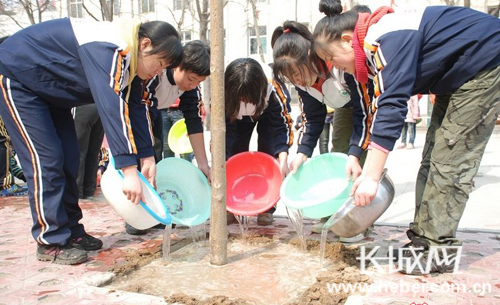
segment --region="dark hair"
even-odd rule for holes
[[[319,6],[320,12],[326,13],[326,17],[322,18],[317,24],[314,31],[315,44],[314,46],[315,50],[319,49],[326,52],[328,44],[333,41],[339,40],[344,31],[354,31],[358,17],[358,13],[353,10],[342,13],[343,9],[340,0],[321,0]]]
[[[6,39],[10,37],[11,36],[3,36],[5,37],[1,37],[0,40],[0,44],[4,42]]]
[[[240,101],[256,105],[255,116],[259,116],[265,108],[265,99],[267,92],[268,83],[267,78],[260,64],[256,60],[249,58],[241,58],[235,60],[228,65],[225,72],[225,105],[226,115],[232,123],[237,117],[240,110]]]
[[[194,40],[186,43],[183,49],[183,56],[182,61],[179,66],[180,69],[196,74],[199,76],[210,76],[210,46],[200,40]]]
[[[351,11],[353,11],[357,13],[372,13],[371,9],[366,5],[358,5],[360,4],[353,6],[351,9]]]
[[[168,68],[174,68],[178,66],[182,60],[183,50],[179,34],[173,26],[166,22],[160,21],[153,21],[149,22],[141,23],[139,30],[139,39],[140,41],[145,38],[150,38],[152,45],[152,49],[149,53],[150,55],[159,54],[163,55],[169,64]]]
[[[293,21],[285,21],[283,25],[276,28],[272,36],[271,45],[273,49],[273,73],[275,78],[284,80],[288,82],[293,82],[291,78],[295,67],[299,71],[302,77],[304,74],[304,68],[318,75],[328,76],[328,69],[324,61],[317,57],[316,52],[310,52],[314,43],[314,38],[312,34],[306,26],[300,23]]]

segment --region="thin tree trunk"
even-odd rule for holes
[[[256,6],[256,0],[250,0],[250,2],[252,7],[254,26],[254,28],[256,35],[257,44],[258,48],[258,52],[260,55],[262,63],[265,63],[265,59],[263,50],[262,43],[260,37],[258,21],[258,14]]]
[[[470,8],[470,0],[464,0],[464,7]]]
[[[214,128],[211,134],[212,166],[212,203],[210,223],[210,234],[211,264],[216,265],[225,265],[227,262],[227,225],[226,202],[226,182],[225,149],[225,113],[224,90],[224,38],[223,15],[223,0],[210,0],[210,4],[212,17],[211,26],[211,68],[212,82],[211,86],[213,99],[212,108],[211,124]]]

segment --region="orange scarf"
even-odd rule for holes
[[[355,57],[355,69],[356,67],[355,75],[356,79],[361,83],[366,84],[368,81],[368,70],[366,64],[366,55],[363,48],[364,44],[364,40],[366,36],[368,30],[370,26],[376,23],[385,15],[389,13],[393,13],[395,11],[389,7],[381,7],[372,14],[364,13],[359,13],[357,22],[355,27],[353,39],[353,46]]]

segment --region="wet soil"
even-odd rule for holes
[[[359,257],[359,248],[355,246],[346,246],[340,243],[326,243],[325,258],[331,262],[325,270],[319,273],[316,277],[316,282],[310,286],[301,294],[293,300],[285,304],[290,305],[310,305],[333,304],[344,304],[350,294],[343,291],[335,292],[328,291],[328,285],[336,283],[352,284],[361,283],[371,284],[371,277],[361,274],[359,270],[359,264],[355,257]],[[120,265],[113,268],[113,272],[119,277],[125,277],[133,271],[137,270],[157,259],[161,257],[161,243],[153,244],[148,248],[126,253],[125,262]],[[192,305],[243,305],[256,304],[255,302],[231,298],[222,295],[218,295],[208,298],[202,299],[198,299],[190,295],[178,293],[169,296],[165,296],[165,301],[169,303]],[[274,240],[272,236],[267,236],[255,234],[246,237],[248,244],[266,247],[274,243],[282,243],[283,241]],[[308,240],[306,243],[307,252],[319,255],[320,241]],[[149,293],[143,290],[144,285],[137,283],[130,283],[125,290],[138,293]],[[293,238],[287,242],[295,247],[300,251],[300,240],[297,238]],[[237,242],[242,237],[229,235],[229,242]],[[261,257],[268,258],[273,258],[277,256],[272,253],[266,253]]]

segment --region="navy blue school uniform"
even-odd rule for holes
[[[327,63],[332,75],[328,78],[320,78],[310,87],[304,87],[296,86],[300,99],[303,123],[304,127],[300,131],[298,139],[298,152],[311,157],[323,129],[327,112],[326,105],[334,109],[341,108],[352,108],[356,109],[365,108],[369,108],[373,97],[373,83],[369,82],[367,85],[357,82],[352,75],[342,72],[335,68],[329,63]],[[362,153],[368,146],[368,136],[369,131],[367,127],[370,116],[366,115],[358,118],[353,118],[353,128],[350,143],[351,143],[350,154],[360,157]],[[354,116],[362,112],[354,111]]]
[[[38,243],[49,245],[65,245],[70,238],[81,236],[85,233],[83,225],[78,223],[82,216],[78,201],[78,191],[76,180],[79,163],[79,151],[71,108],[85,104],[96,103],[111,150],[115,158],[117,169],[136,164],[136,156],[143,158],[153,155],[149,121],[145,104],[131,102],[134,94],[142,94],[142,82],[137,76],[132,83],[130,102],[125,102],[129,77],[129,66],[133,56],[137,56],[119,36],[111,23],[87,22],[70,19],[58,19],[37,24],[20,31],[0,45],[0,82],[2,93],[0,100],[0,111],[17,152],[27,180],[33,220],[32,234]]]

